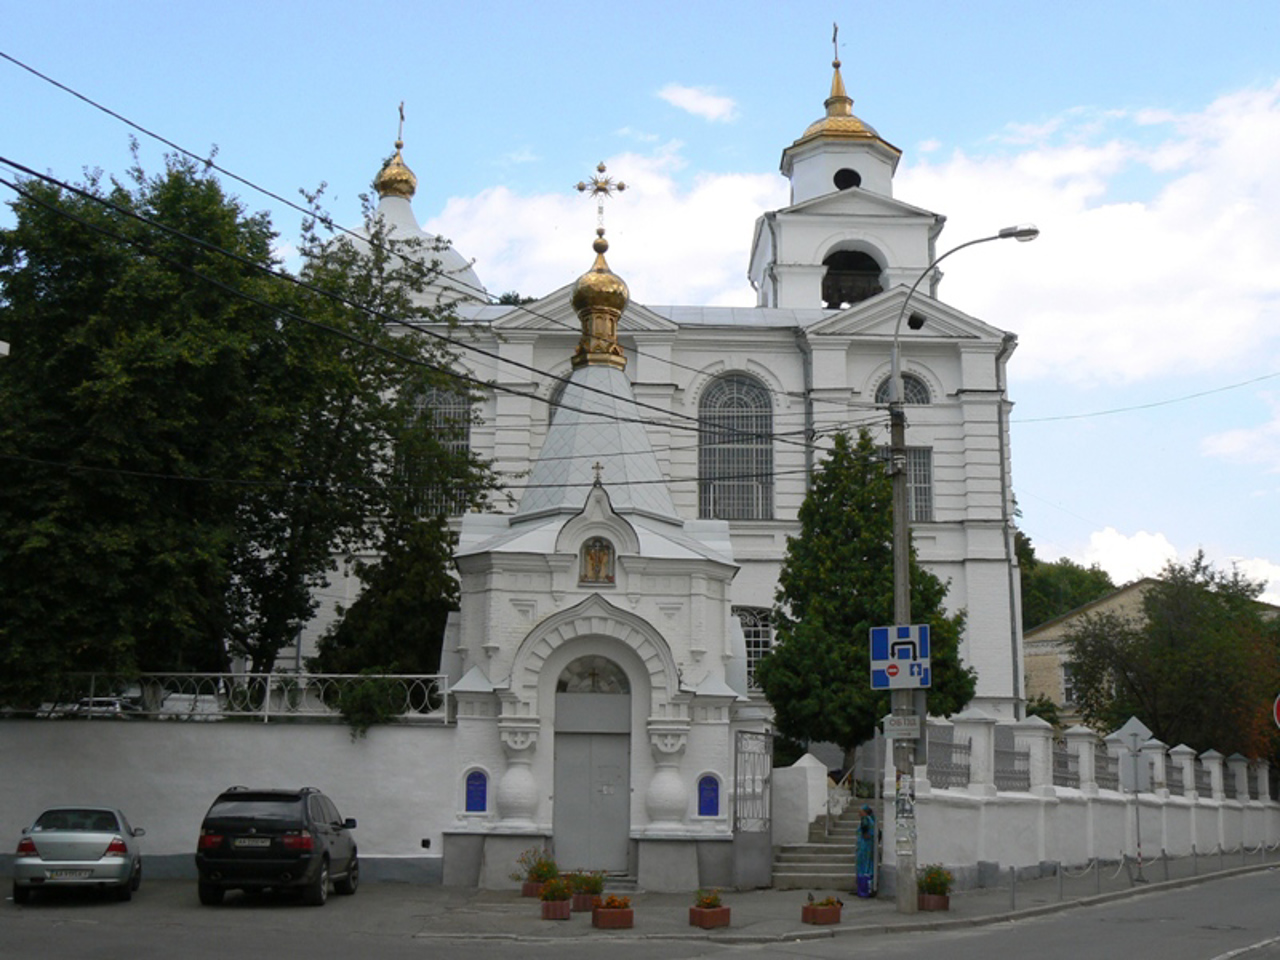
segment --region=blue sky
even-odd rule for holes
[[[285,197],[327,182],[330,208],[342,223],[358,222],[360,195],[393,145],[399,101],[406,101],[405,157],[420,179],[414,209],[427,228],[451,238],[492,292],[546,293],[576,278],[588,261],[594,210],[570,188],[602,159],[633,188],[610,207],[611,261],[642,303],[752,303],[745,263],[755,216],[786,202],[786,184],[777,171],[781,151],[820,115],[830,79],[831,23],[839,20],[842,69],[858,115],[905,152],[894,186],[897,198],[948,215],[944,248],[1014,223],[1035,222],[1044,233],[1034,244],[980,246],[949,260],[940,294],[950,304],[1020,336],[1011,367],[1014,483],[1027,531],[1041,556],[1100,563],[1122,582],[1201,548],[1220,566],[1236,562],[1280,599],[1280,177],[1280,2],[1264,2],[854,3],[435,3],[229,2],[220,4],[1,2],[1,51],[198,154],[217,146],[219,164]],[[1,59],[0,155],[74,180],[86,166],[120,174],[129,165],[128,127]],[[271,210],[287,254],[299,216],[247,187],[234,188],[249,208]],[[162,149],[143,137],[142,160],[154,169]]]

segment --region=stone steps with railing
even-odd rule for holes
[[[784,845],[776,848],[773,867],[773,886],[777,889],[839,889],[853,890],[856,885],[857,838],[860,815],[856,809],[850,809],[832,820],[828,828],[825,815],[820,817],[810,825],[809,842]]]

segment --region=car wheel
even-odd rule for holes
[[[142,879],[142,863],[139,861],[131,879],[130,884],[131,889],[136,892],[140,887]]]
[[[221,904],[224,896],[224,891],[222,887],[204,882],[198,883],[198,892],[200,903],[207,906],[212,906]]]
[[[12,891],[14,903],[20,905],[28,903],[31,895],[31,891],[29,887],[24,886],[14,883]]]
[[[310,906],[323,906],[327,900],[330,880],[329,863],[327,859],[322,861],[315,881],[303,890],[303,902]]]
[[[133,893],[132,881],[129,881],[117,887],[114,892],[114,896],[117,901],[124,902],[128,902],[132,899]]]
[[[341,895],[352,895],[356,892],[359,882],[359,864],[358,855],[353,852],[346,876],[334,883],[335,892]]]

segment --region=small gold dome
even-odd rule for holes
[[[573,290],[571,303],[575,312],[581,315],[594,309],[610,310],[620,314],[629,300],[629,290],[625,282],[609,268],[604,256],[609,246],[602,228],[597,230],[598,237],[592,244],[597,256],[592,268],[577,280]]]
[[[592,245],[597,255],[593,267],[576,281],[571,297],[571,303],[582,324],[582,336],[571,360],[574,369],[586,365],[609,365],[620,369],[626,366],[626,359],[617,340],[617,325],[629,299],[629,291],[625,282],[611,271],[604,257],[608,244],[602,227],[597,229],[597,238]]]
[[[833,61],[834,73],[830,95],[825,102],[826,116],[811,124],[800,138],[795,141],[796,145],[818,138],[876,140],[883,142],[875,129],[855,116],[852,111],[853,101],[847,94],[840,71],[841,63],[838,59]]]
[[[411,199],[416,191],[417,178],[404,162],[402,155],[403,140],[396,140],[396,151],[392,158],[386,162],[374,179],[374,188],[381,199],[389,196]]]

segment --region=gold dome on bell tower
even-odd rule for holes
[[[592,268],[575,282],[571,297],[571,304],[582,325],[582,336],[571,361],[574,368],[590,364],[601,364],[624,368],[627,361],[617,340],[617,327],[622,313],[629,301],[629,291],[625,282],[609,268],[604,255],[610,245],[604,236],[604,227],[599,227],[593,249],[597,255]]]

